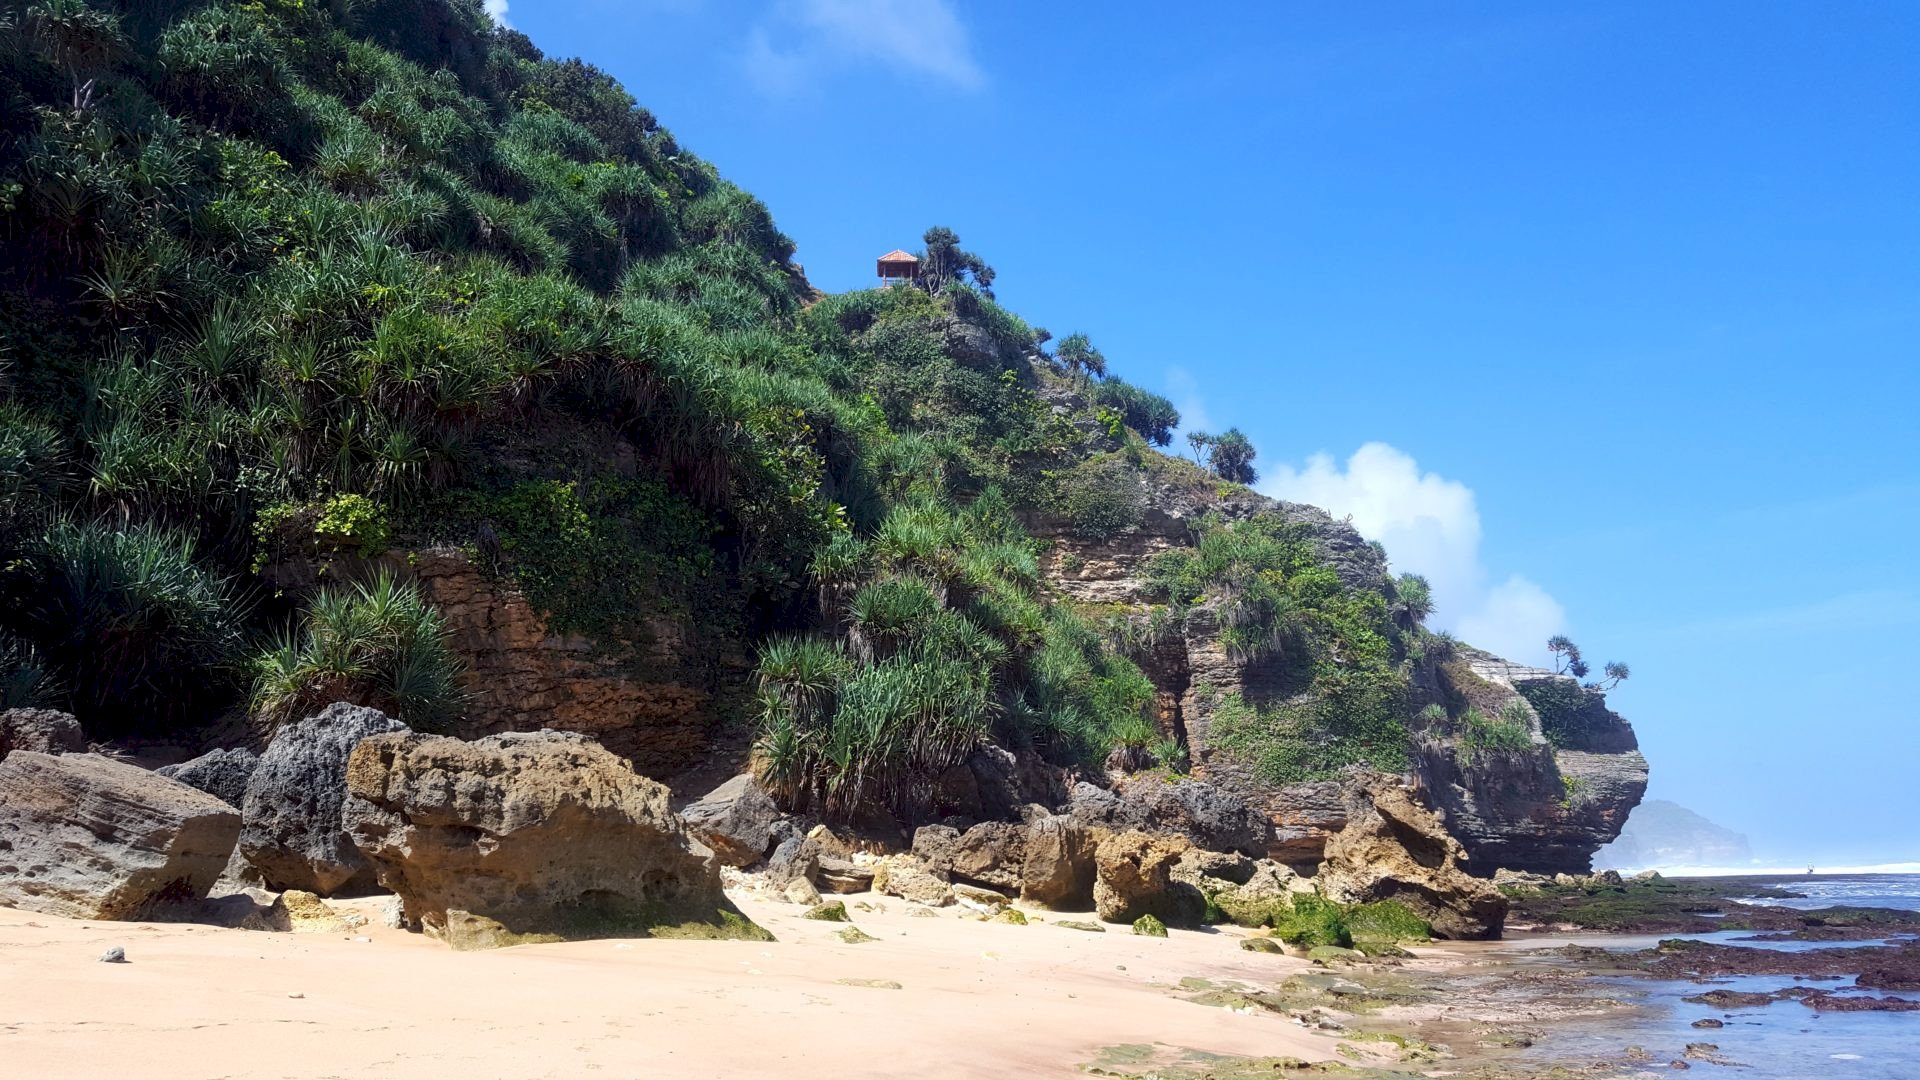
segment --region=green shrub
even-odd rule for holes
[[[1093,458],[1060,475],[1058,482],[1060,512],[1077,536],[1103,541],[1137,528],[1145,518],[1145,491],[1138,472],[1117,457]]]
[[[1527,715],[1523,705],[1517,716],[1512,710],[1503,708],[1500,717],[1490,719],[1476,707],[1469,707],[1460,719],[1461,729],[1460,744],[1471,754],[1484,751],[1513,752],[1530,750],[1533,744]]]
[[[1089,396],[1095,405],[1114,410],[1126,425],[1156,446],[1164,447],[1170,444],[1173,430],[1180,425],[1179,413],[1168,399],[1135,386],[1116,376],[1109,377],[1092,385]]]
[[[296,630],[255,658],[251,705],[254,716],[270,730],[289,720],[311,714],[338,700],[379,708],[417,730],[436,731],[460,714],[463,696],[459,681],[464,667],[452,650],[444,617],[411,585],[384,571],[369,582],[326,588],[312,596]]]
[[[91,731],[108,734],[165,732],[220,695],[233,678],[242,653],[244,610],[229,579],[197,562],[194,541],[184,533],[117,522],[57,520],[30,537],[21,556],[6,568],[7,621],[22,641],[36,649],[46,671],[65,688],[72,710]]]

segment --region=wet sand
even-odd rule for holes
[[[1137,937],[1121,926],[1098,935],[1038,922],[1025,926],[971,921],[946,908],[938,918],[909,917],[906,902],[885,899],[885,913],[852,911],[856,924],[880,940],[856,945],[835,940],[841,924],[800,919],[802,908],[741,893],[736,902],[780,939],[773,943],[652,940],[592,941],[460,954],[421,936],[370,924],[344,934],[272,934],[192,925],[80,922],[0,908],[0,1074],[9,1077],[726,1077],[768,1075],[803,1078],[1072,1076],[1106,1046],[1155,1043],[1228,1055],[1332,1059],[1338,1040],[1271,1013],[1245,1014],[1179,1000],[1173,988],[1186,977],[1271,983],[1311,968],[1304,960],[1242,951],[1238,932],[1173,932],[1168,939]],[[123,945],[129,964],[99,963],[100,953]],[[897,981],[902,989],[846,985],[841,980]],[[375,915],[378,901],[335,905]]]

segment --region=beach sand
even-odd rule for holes
[[[800,919],[802,908],[743,893],[734,898],[777,942],[603,940],[460,954],[422,936],[370,924],[344,934],[263,933],[195,925],[82,922],[0,908],[0,1077],[101,1077],[779,1077],[783,1078],[1071,1076],[1108,1045],[1155,1043],[1228,1055],[1333,1058],[1335,1040],[1273,1014],[1247,1015],[1179,1000],[1174,987],[1189,976],[1270,984],[1309,967],[1303,960],[1241,951],[1237,932],[1173,932],[1168,940],[1135,936],[1124,926],[1097,935],[1040,922],[1025,926],[971,921],[946,908],[938,918],[909,917],[907,902],[864,895],[845,899],[884,902],[885,912],[851,912],[857,925],[880,940],[855,946],[835,939],[843,924]],[[99,963],[101,952],[124,946],[129,964]],[[839,980],[892,980],[902,989],[846,985]],[[374,915],[379,900],[335,904]]]

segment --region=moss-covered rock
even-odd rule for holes
[[[803,918],[822,921],[849,922],[850,918],[846,907],[843,901],[834,900],[817,904],[802,915]]]
[[[1134,935],[1164,938],[1168,937],[1168,930],[1164,922],[1153,915],[1147,913],[1135,920],[1132,925]]]
[[[850,925],[835,933],[839,940],[849,944],[857,944],[878,941],[879,939],[865,933],[857,927]]]
[[[1285,951],[1278,942],[1271,938],[1265,937],[1251,937],[1240,940],[1240,948],[1244,951],[1271,954],[1281,954]]]

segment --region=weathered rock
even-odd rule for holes
[[[1028,825],[1018,894],[1023,901],[1055,910],[1086,910],[1092,907],[1096,868],[1095,851],[1099,836],[1092,830],[1066,814],[1036,819]]]
[[[787,883],[781,893],[787,901],[796,905],[811,906],[821,903],[821,894],[811,881],[805,878],[795,878]]]
[[[696,762],[710,749],[715,696],[722,686],[740,683],[751,661],[737,644],[702,629],[698,620],[664,614],[648,615],[642,628],[618,644],[557,630],[534,604],[508,580],[477,564],[456,546],[388,554],[397,572],[409,575],[447,620],[451,645],[466,664],[464,715],[451,733],[463,738],[551,729],[588,734],[647,776],[667,776]]]
[[[270,889],[298,889],[328,896],[370,891],[374,883],[372,867],[357,849],[342,820],[349,757],[364,737],[407,730],[405,725],[374,709],[343,703],[331,704],[317,714],[285,724],[276,734],[249,779],[241,808],[243,821],[239,850]]]
[[[750,774],[741,773],[681,810],[680,815],[690,833],[713,849],[717,857],[726,865],[745,867],[758,862],[767,855],[776,842],[776,826],[781,817],[779,810]]]
[[[1149,913],[1173,925],[1190,925],[1199,922],[1203,913],[1199,896],[1190,889],[1178,888],[1171,875],[1174,866],[1191,845],[1182,838],[1132,831],[1110,835],[1101,841],[1096,850],[1097,875],[1094,893],[1097,915],[1106,922],[1129,923]]]
[[[240,817],[233,807],[209,795],[143,769],[91,754],[52,755],[21,749],[0,762],[0,905],[65,917],[89,919],[134,919],[170,905],[193,904],[205,899],[226,863],[240,830]]]
[[[1241,939],[1239,947],[1244,951],[1272,954],[1280,954],[1285,952],[1284,948],[1277,942],[1271,938],[1263,937],[1253,937]]]
[[[87,752],[88,744],[83,730],[77,719],[71,715],[57,710],[21,708],[0,711],[0,759],[17,750],[53,755]]]
[[[1141,916],[1134,921],[1132,928],[1134,935],[1164,938],[1168,937],[1168,930],[1164,922],[1151,914]]]
[[[1354,904],[1384,900],[1395,900],[1429,923],[1437,936],[1452,938],[1498,938],[1507,912],[1508,900],[1488,882],[1471,877],[1461,867],[1466,855],[1459,842],[1447,833],[1437,815],[1415,801],[1414,796],[1393,777],[1356,771],[1351,777],[1348,826],[1327,843],[1326,860],[1315,880],[1321,894],[1340,903]]]
[[[1198,847],[1209,851],[1236,852],[1256,858],[1267,856],[1273,829],[1266,816],[1241,797],[1204,781],[1186,778],[1170,783],[1150,776],[1133,782],[1120,789],[1124,800],[1139,805],[1139,828],[1185,836]]]
[[[944,868],[953,879],[1009,891],[1018,891],[1023,873],[1027,827],[1023,824],[1008,822],[986,822],[972,827],[962,834],[953,848]]]
[[[156,771],[161,775],[208,793],[239,809],[244,803],[248,783],[259,761],[259,755],[245,748],[215,750],[184,763],[162,767]]]
[[[1489,716],[1514,706],[1533,718],[1534,744],[1524,750],[1469,755],[1461,752],[1455,739],[1422,735],[1414,740],[1414,770],[1422,786],[1468,854],[1470,870],[1484,875],[1499,867],[1533,872],[1587,874],[1594,851],[1617,838],[1648,785],[1648,767],[1630,723],[1607,707],[1603,692],[1584,689],[1568,676],[1507,661],[1483,650],[1460,646],[1455,660],[1436,671],[1442,695],[1462,697]],[[1553,741],[1544,737],[1550,721],[1533,706],[1531,698],[1560,703],[1550,710]]]
[[[912,843],[912,854],[920,860],[929,871],[943,876],[949,872],[961,835],[960,830],[948,825],[926,825],[916,830]]]
[[[286,890],[280,899],[289,917],[290,929],[295,932],[306,933],[342,933],[358,924],[348,921],[345,913],[335,909],[315,894],[300,890]]]
[[[128,962],[124,948],[120,946],[113,946],[104,951],[98,960],[104,963],[123,964]]]
[[[220,895],[211,896],[193,909],[178,909],[179,921],[191,921],[229,928],[265,932],[287,932],[292,929],[291,916],[279,894],[259,889],[247,888]]]
[[[849,894],[869,891],[873,884],[874,873],[870,868],[858,865],[847,859],[831,856],[819,857],[816,879],[821,889],[830,893]]]
[[[858,944],[874,942],[880,940],[851,925],[837,932],[834,936],[846,944]]]
[[[1172,872],[1174,883],[1187,885],[1198,891],[1227,920],[1242,926],[1253,927],[1273,925],[1293,912],[1293,895],[1311,890],[1312,886],[1283,864],[1270,860],[1249,860],[1241,856],[1193,851],[1182,856]]]
[[[1007,906],[1010,901],[1009,897],[995,890],[963,883],[952,885],[952,894],[957,901],[974,908],[996,911]]]
[[[850,918],[845,905],[843,901],[834,900],[818,904],[804,913],[801,917],[806,919],[820,921],[848,922]]]
[[[403,898],[409,922],[435,932],[449,932],[456,910],[497,923],[520,941],[622,935],[765,936],[727,903],[721,891],[719,867],[710,850],[691,838],[668,806],[668,790],[583,735],[541,732],[493,736],[473,742],[405,733],[373,736],[359,743],[349,763],[346,822],[355,842],[377,869],[380,883]]]
[[[944,906],[952,902],[952,891],[948,882],[911,857],[898,857],[887,862],[876,872],[874,880],[876,891],[932,907]]]
[[[995,745],[986,745],[975,751],[965,763],[974,778],[970,789],[956,778],[948,785],[950,789],[959,788],[961,796],[970,790],[979,803],[976,816],[987,819],[1008,819],[1018,816],[1022,807],[1030,804],[1057,805],[1066,799],[1065,773],[1032,753],[1017,753]]]
[[[1492,878],[1493,883],[1497,887],[1521,891],[1536,891],[1555,882],[1550,876],[1502,868],[1495,871]]]
[[[798,832],[791,832],[779,840],[767,861],[766,875],[770,883],[783,886],[792,880],[805,880],[810,882],[818,869],[819,854],[817,845]]]

